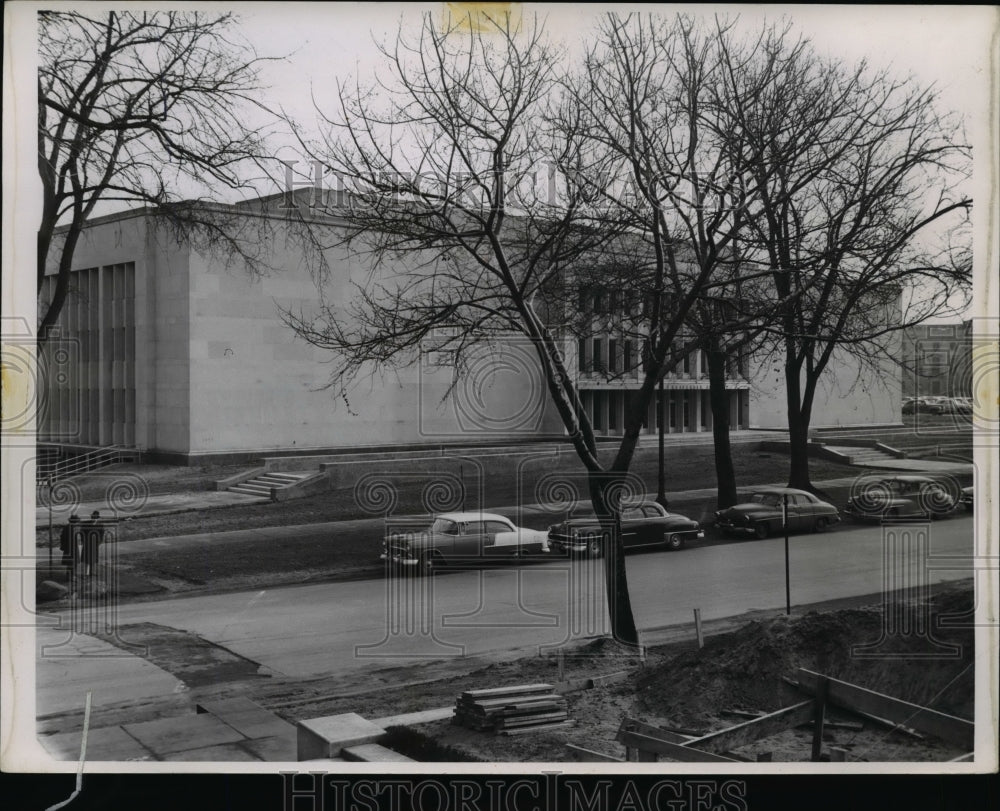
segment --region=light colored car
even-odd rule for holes
[[[784,503],[787,497],[788,525],[789,532],[823,532],[840,520],[839,512],[835,507],[807,491],[784,487],[761,487],[754,490],[746,501],[716,512],[716,526],[726,534],[747,535],[762,539],[782,531]]]
[[[843,510],[844,514],[858,520],[911,518],[930,519],[941,518],[953,512],[959,500],[940,482],[928,476],[912,475],[897,476],[862,480],[853,489],[851,497]]]
[[[382,559],[395,566],[412,568],[421,573],[428,573],[447,563],[474,565],[536,554],[543,554],[549,552],[547,532],[516,527],[506,516],[476,511],[444,513],[415,523],[408,522],[406,526],[395,524],[389,531],[383,543]]]

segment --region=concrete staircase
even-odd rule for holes
[[[875,447],[854,447],[827,445],[828,449],[849,458],[852,465],[868,467],[879,467],[886,466],[885,463],[894,463],[898,461],[900,455],[895,455]]]
[[[270,498],[272,494],[272,488],[285,488],[293,485],[310,475],[310,472],[274,472],[268,471],[260,474],[250,479],[228,487],[229,491],[253,496]]]

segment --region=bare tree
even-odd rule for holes
[[[620,500],[643,420],[688,308],[710,276],[711,269],[667,257],[682,250],[664,232],[655,139],[624,146],[594,141],[592,112],[560,80],[560,56],[547,45],[537,23],[515,31],[508,17],[496,20],[491,31],[469,34],[458,27],[441,29],[427,16],[415,42],[401,35],[384,52],[393,77],[373,88],[338,85],[338,114],[326,118],[327,138],[310,152],[331,168],[349,194],[341,200],[342,243],[378,262],[393,260],[393,270],[359,287],[348,305],[322,301],[315,313],[286,313],[286,321],[307,341],[333,351],[332,385],[342,388],[370,366],[410,363],[419,344],[434,333],[439,349],[453,352],[458,369],[469,349],[509,332],[526,336],[534,345],[552,401],[587,472],[594,511],[615,525],[605,546],[607,591],[613,633],[621,642],[636,643],[618,522]],[[579,267],[599,267],[614,273],[637,262],[652,281],[646,314],[634,320],[646,340],[640,383],[629,403],[622,440],[610,464],[601,463],[593,427],[567,363],[565,322],[572,321]],[[653,89],[671,82],[671,62],[654,56],[639,74],[607,75],[606,97],[624,99],[615,127],[636,123],[651,133],[672,121],[673,110],[659,106],[668,96]],[[610,193],[594,173],[623,168],[639,192],[634,201]],[[637,210],[644,210],[651,241],[633,229]]]
[[[69,9],[39,13],[38,131],[38,168],[43,190],[43,211],[37,239],[37,281],[41,293],[51,255],[57,255],[58,277],[50,299],[40,303],[39,343],[43,343],[59,316],[69,288],[75,249],[87,221],[104,206],[148,206],[181,234],[198,237],[208,244],[239,254],[250,265],[256,260],[255,241],[240,234],[247,221],[215,207],[189,204],[192,197],[211,198],[222,189],[239,189],[247,183],[241,170],[263,159],[263,134],[247,124],[248,106],[259,106],[257,76],[260,60],[248,46],[234,40],[231,15],[194,12],[114,12],[92,17]]]
[[[682,15],[672,18],[635,14],[627,17],[607,16],[586,61],[584,78],[569,84],[576,119],[584,121],[589,165],[574,168],[574,176],[583,179],[591,193],[607,205],[604,214],[624,224],[630,234],[642,235],[649,261],[621,284],[641,288],[651,303],[641,319],[617,325],[629,339],[641,341],[648,349],[647,369],[661,376],[693,349],[704,350],[708,359],[715,456],[720,507],[736,502],[736,483],[729,443],[729,395],[726,388],[726,367],[761,331],[760,324],[773,316],[777,302],[772,293],[757,295],[767,270],[743,258],[739,238],[750,226],[746,219],[755,207],[756,187],[745,182],[763,159],[760,144],[729,128],[732,107],[749,104],[768,91],[766,74],[734,88],[727,73],[734,62],[753,59],[756,43],[740,46],[733,22],[721,20],[705,27]],[[641,421],[648,395],[638,397],[630,419]],[[663,496],[663,446],[661,441],[660,492]],[[632,181],[626,187],[608,180],[624,177]],[[659,421],[663,428],[663,394],[660,390]]]
[[[860,65],[851,70],[836,62],[822,60],[804,40],[793,41],[786,31],[773,31],[750,63],[725,52],[732,96],[746,101],[730,106],[733,150],[743,152],[750,143],[758,156],[745,182],[757,191],[749,218],[748,246],[769,269],[775,298],[786,303],[770,330],[783,356],[791,451],[789,485],[809,489],[808,432],[818,383],[836,352],[852,355],[862,365],[890,355],[892,338],[898,330],[949,310],[951,296],[971,282],[967,265],[933,246],[942,229],[961,226],[972,204],[959,185],[969,170],[969,152],[956,122],[937,113],[937,93]],[[747,97],[745,87],[767,87],[767,93]]]

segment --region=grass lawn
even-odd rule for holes
[[[133,518],[123,525],[122,540],[175,536],[219,531],[305,524],[373,517],[372,513],[364,509],[352,490],[339,490],[284,502],[229,506],[203,510]],[[666,485],[667,493],[716,487],[713,451],[709,444],[668,449]],[[475,494],[482,490],[484,509],[541,502],[535,487],[529,486],[514,473],[503,471],[493,474],[488,469],[486,481],[471,482],[471,472],[465,471],[471,501],[465,506],[475,508]],[[784,455],[757,451],[755,443],[733,445],[733,454],[738,484],[743,486],[787,481],[788,459]],[[156,466],[147,480],[150,494],[208,489],[210,482],[231,472],[231,468],[173,468],[174,476],[163,466]],[[648,492],[657,492],[657,450],[646,447],[637,452],[632,472],[641,478]],[[545,472],[564,474],[566,482],[573,484],[583,500],[586,496],[585,475],[575,456],[563,454],[559,468],[553,468],[547,459]],[[813,481],[853,475],[855,468],[818,459],[812,461]],[[401,492],[395,513],[404,515],[425,513],[418,494]],[[129,465],[127,473],[143,475],[142,466]],[[91,484],[85,480],[80,487],[86,495]]]

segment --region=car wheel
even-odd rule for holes
[[[671,550],[678,550],[684,547],[684,538],[680,535],[675,533],[673,534],[669,534],[666,539],[666,546]]]
[[[825,517],[820,517],[816,519],[814,527],[814,532],[821,533],[826,531],[830,525],[830,520]]]
[[[769,529],[766,523],[761,522],[756,525],[754,529],[755,537],[758,539],[762,540],[767,538],[769,534]]]
[[[592,558],[600,558],[603,553],[603,547],[600,535],[592,535],[587,538],[585,556]]]

